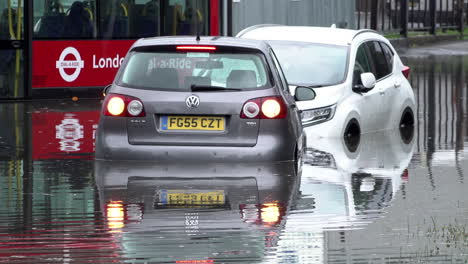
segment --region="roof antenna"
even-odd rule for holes
[[[200,31],[199,27],[201,27],[198,25],[202,23],[198,22],[199,17],[198,16],[198,2],[199,1],[195,0],[195,10],[193,10],[193,16],[195,17],[196,29],[196,35],[197,33],[196,40],[197,42],[200,41]]]

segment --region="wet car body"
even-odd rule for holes
[[[199,42],[193,37],[165,37],[139,40],[131,48],[112,86],[107,92],[97,133],[96,159],[173,161],[182,159],[204,161],[227,160],[244,161],[269,161],[294,160],[305,144],[299,115],[294,97],[290,94],[278,63],[275,64],[271,48],[264,42],[215,37],[203,37]],[[144,110],[137,116],[114,116],[106,114],[106,108],[113,96],[122,97],[128,108],[128,101],[138,100]],[[278,116],[271,118],[264,116],[263,107],[267,101],[272,101],[280,108]],[[198,125],[210,126],[222,122],[215,130],[204,130],[199,127],[192,130],[188,127],[172,129],[170,127],[198,121]],[[156,59],[150,59],[141,69],[132,69],[136,56],[150,56],[154,55]],[[244,68],[255,69],[253,86],[245,83],[250,72]],[[215,72],[225,70],[234,69],[220,82]],[[134,85],[125,83],[126,76],[131,74],[136,71]],[[151,80],[147,86],[138,83],[146,79]],[[248,66],[237,65],[248,60]],[[168,79],[165,83],[157,84],[162,80]],[[246,108],[253,112],[245,114]],[[179,85],[185,77],[185,84]],[[256,104],[251,110],[252,103]]]
[[[175,165],[160,165],[144,162],[131,166],[129,162],[97,161],[95,168],[96,182],[103,214],[111,229],[126,253],[124,258],[129,259],[138,256],[139,260],[161,263],[192,260],[220,262],[239,261],[251,263],[261,261],[269,248],[275,246],[279,232],[285,223],[285,216],[296,198],[301,176],[295,172],[296,165],[291,162],[252,164],[211,164],[207,166],[199,164]],[[223,199],[203,201],[196,196],[207,195],[211,193],[222,194]],[[115,214],[116,207],[121,209],[120,214]],[[182,248],[176,245],[184,243]],[[221,239],[227,236],[231,239]]]
[[[308,138],[341,137],[353,134],[362,134],[381,130],[396,129],[401,125],[414,125],[415,102],[413,90],[407,79],[409,75],[410,69],[402,63],[396,51],[386,38],[371,30],[353,30],[333,28],[284,26],[276,25],[257,25],[243,30],[236,37],[267,40],[275,51],[288,80],[293,94],[298,86],[307,86],[314,87],[316,96],[314,100],[299,102],[298,106],[302,113],[302,121]],[[307,142],[312,143],[313,139]]]

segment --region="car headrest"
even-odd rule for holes
[[[250,88],[257,87],[257,80],[255,71],[249,70],[232,70],[227,79],[227,88]]]
[[[185,87],[190,89],[191,85],[204,86],[211,86],[211,79],[207,77],[197,76],[189,76],[185,77]]]
[[[158,68],[154,70],[153,70],[148,78],[149,82],[147,86],[151,87],[166,88],[175,89],[179,88],[179,82],[178,73],[176,69],[170,68]]]

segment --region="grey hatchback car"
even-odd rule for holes
[[[311,100],[315,95],[311,88],[296,92],[296,98],[289,93],[285,77],[271,48],[266,42],[226,37],[203,37],[197,41],[195,37],[158,37],[138,40],[130,49],[112,85],[107,87],[96,137],[96,159],[109,160],[151,160],[161,162],[198,161],[234,161],[238,162],[281,161],[298,159],[305,143],[298,109],[295,104],[296,100]]]

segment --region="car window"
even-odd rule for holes
[[[348,57],[348,46],[330,45],[317,43],[288,41],[269,41],[278,59],[285,74],[288,83],[292,85],[313,86],[329,86],[338,84],[344,82],[347,69]]]
[[[353,74],[353,85],[360,84],[361,84],[361,80],[360,75],[367,72],[372,72],[371,64],[370,63],[366,45],[360,45],[358,49],[356,55],[356,60],[354,65]]]
[[[151,52],[133,51],[122,73],[119,84],[127,87],[157,90],[166,90],[189,91],[192,85],[203,86],[213,86],[246,90],[261,89],[271,87],[264,55],[260,53],[221,53],[199,52]]]
[[[380,42],[375,41],[371,41],[366,43],[369,48],[371,58],[374,66],[374,70],[373,72],[377,80],[378,80],[390,74],[391,70],[388,65],[386,57],[382,48],[379,43]]]
[[[283,90],[288,91],[289,91],[289,87],[284,75],[283,71],[279,62],[273,50],[270,50],[270,53],[271,55],[277,70],[278,74],[283,87]]]
[[[393,52],[387,44],[380,42],[380,44],[382,48],[386,58],[388,65],[390,71],[393,71],[394,54]]]

